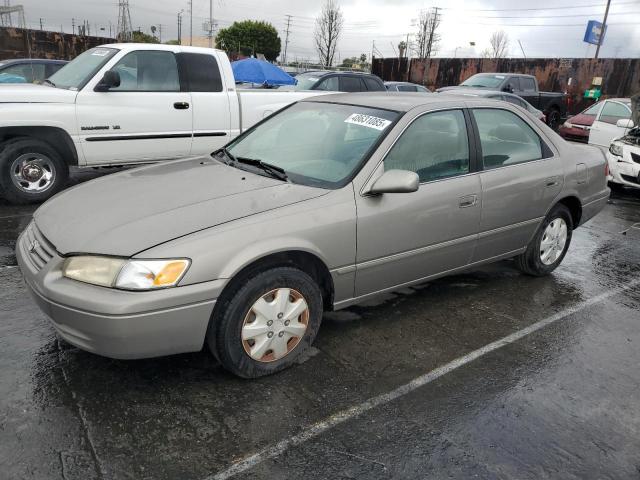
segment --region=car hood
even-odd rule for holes
[[[73,253],[88,253],[129,257],[157,245],[188,234],[238,219],[320,196],[328,192],[322,189],[293,184],[230,167],[207,157],[170,162],[131,170],[93,180],[58,194],[39,208],[34,215],[37,227],[62,255]]]
[[[595,118],[594,116],[581,114],[576,115],[568,118],[567,121],[568,122],[575,125],[587,126],[591,126],[594,122]]]
[[[44,85],[28,84],[0,84],[0,104],[5,103],[74,103],[78,92]]]

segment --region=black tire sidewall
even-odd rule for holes
[[[573,229],[573,223],[571,214],[567,207],[563,205],[556,205],[545,218],[537,232],[534,240],[529,247],[527,254],[527,258],[529,266],[536,275],[545,275],[550,273],[558,267],[563,260],[567,252],[571,242]],[[544,264],[540,258],[540,250],[542,238],[547,227],[551,222],[558,218],[562,218],[565,222],[567,226],[567,239],[563,250],[561,254],[555,262],[549,265]]]
[[[223,305],[218,316],[214,315],[216,347],[217,356],[226,369],[243,378],[254,378],[275,373],[292,365],[296,360],[313,342],[320,326],[323,310],[322,294],[319,287],[311,277],[300,270],[289,267],[281,267],[265,271],[251,278],[235,293],[227,304]],[[244,319],[251,305],[259,298],[268,292],[277,288],[293,288],[302,294],[310,310],[309,323],[305,334],[293,351],[281,359],[271,362],[259,362],[251,358],[244,350],[241,339],[241,332]]]
[[[4,197],[12,203],[22,204],[43,202],[52,196],[65,186],[68,176],[68,166],[62,159],[56,150],[46,143],[36,139],[22,139],[15,141],[9,141],[1,146],[0,157],[0,188]],[[18,189],[12,182],[10,169],[13,162],[18,156],[26,153],[40,153],[45,155],[50,159],[54,166],[55,170],[55,178],[53,183],[45,192],[29,194]]]
[[[558,129],[560,125],[560,111],[554,108],[549,112],[548,126],[554,130]]]

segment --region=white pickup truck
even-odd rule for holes
[[[324,92],[301,92],[258,90],[236,90],[232,70],[227,55],[222,51],[202,48],[148,44],[111,44],[88,50],[56,73],[42,85],[0,85],[0,194],[13,203],[42,202],[64,187],[68,177],[69,166],[88,167],[121,165],[154,162],[210,153],[268,115],[300,99]]]

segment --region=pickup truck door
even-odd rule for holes
[[[519,77],[519,90],[512,92],[526,100],[532,105],[538,109],[540,105],[540,98],[535,79],[528,77]]]
[[[94,90],[101,78],[94,78],[79,93],[76,100],[76,113],[81,143],[87,165],[95,165],[128,162],[132,163],[176,158],[188,156],[191,148],[193,119],[190,93],[182,91],[176,56],[172,51],[138,50],[128,53],[119,59],[111,69],[120,74],[120,85],[103,92]]]
[[[232,122],[238,126],[240,121],[238,117],[239,107],[236,95],[230,94],[224,88],[219,61],[214,54],[207,54],[184,52],[177,54],[178,62],[183,73],[183,79],[187,84],[186,89],[190,92],[192,101],[193,128],[194,134],[191,149],[191,155],[209,154],[226,144],[232,136],[236,136],[240,132],[237,127],[233,132],[231,128]],[[234,105],[230,105],[232,97],[235,101]]]
[[[591,127],[589,137],[589,144],[592,144],[608,148],[613,139],[625,135],[628,129],[616,126],[617,120],[631,119],[631,111],[629,107],[621,102],[610,100],[605,100],[604,103]]]

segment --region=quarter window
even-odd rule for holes
[[[473,113],[479,132],[482,152],[483,166],[485,170],[536,160],[543,158],[543,152],[541,139],[527,123],[512,112],[496,109],[474,109]]]
[[[181,65],[186,70],[190,92],[222,92],[222,84],[219,67],[214,56],[205,54],[187,53],[179,53],[178,56],[182,60]]]
[[[375,80],[376,79],[364,77],[363,80],[364,81],[366,86],[369,91],[384,91],[384,87],[380,85],[380,82]]]
[[[128,54],[119,61],[114,68],[120,75],[121,83],[119,87],[110,89],[110,91],[180,91],[180,86],[178,76],[178,70],[175,56],[172,52],[160,51],[136,51]]]
[[[608,101],[604,104],[599,120],[600,121],[615,125],[619,119],[629,119],[631,115],[630,111],[627,107],[620,103]]]
[[[384,160],[385,170],[397,169],[417,172],[421,182],[425,182],[464,174],[469,172],[469,150],[468,139],[464,116],[461,110],[452,110],[426,114],[418,118],[409,126],[398,140]]]

